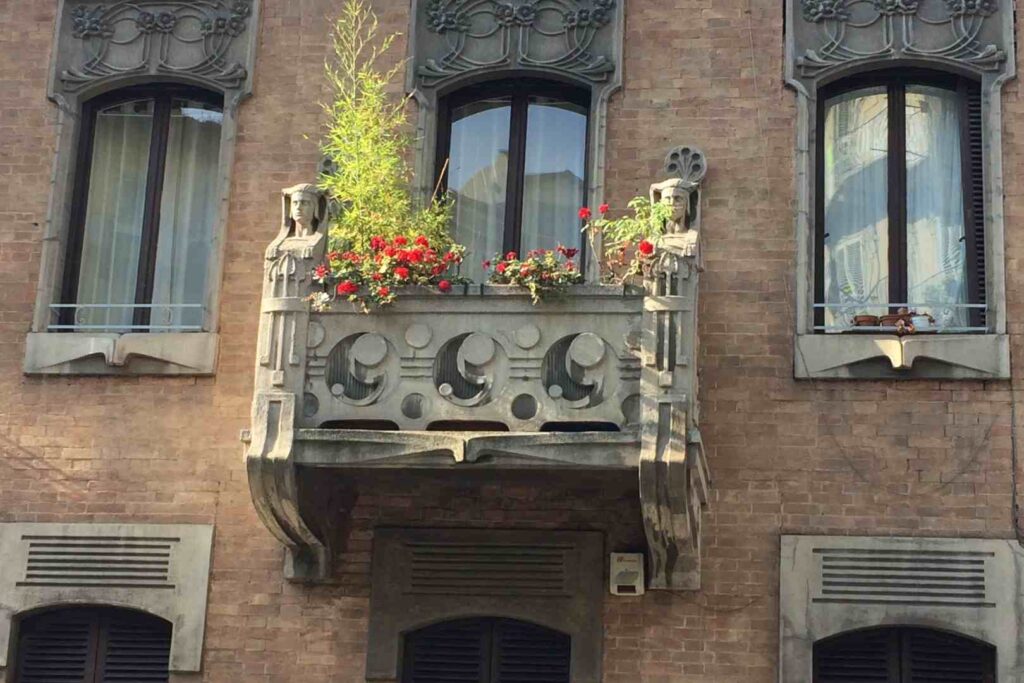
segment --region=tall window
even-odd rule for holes
[[[585,202],[589,93],[563,85],[521,79],[514,81],[493,82],[459,91],[445,99],[439,130],[439,172],[441,180],[455,199],[455,238],[467,247],[470,254],[463,273],[478,280],[484,275],[479,262],[497,253],[581,244],[579,209]]]
[[[435,683],[441,681],[457,681],[471,683],[570,683],[570,637],[556,631],[528,623],[509,619],[484,618],[448,621],[416,631],[406,638],[402,683]]]
[[[168,621],[142,613],[118,608],[75,607],[45,612],[25,619],[20,626],[14,683],[111,683],[118,681],[137,683],[167,683],[172,627]]]
[[[814,683],[995,683],[995,648],[985,643],[949,633],[930,629],[891,627],[851,632],[817,642],[814,646]]]
[[[967,332],[984,325],[985,284],[980,91],[976,83],[960,78],[904,69],[897,72],[849,80],[824,89],[819,96],[818,131],[816,326],[826,331],[845,331],[852,325],[854,316],[896,314],[901,307],[934,317],[938,330]]]
[[[83,120],[61,304],[55,308],[57,324],[50,329],[101,331],[193,331],[202,329],[209,257],[212,247],[217,208],[217,179],[221,134],[222,110],[220,97],[202,90],[166,86],[125,89],[88,102],[83,110]]]

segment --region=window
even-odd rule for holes
[[[842,81],[819,90],[817,167],[815,317],[815,331],[838,332],[851,330],[855,316],[881,316],[899,313],[902,306],[921,315],[919,325],[945,332],[984,332],[986,294],[980,88],[975,82],[953,76],[905,69]],[[868,331],[891,326],[891,320],[859,321]]]
[[[437,681],[464,681],[468,683],[570,683],[570,637],[556,631],[524,622],[508,619],[484,618],[448,621],[413,632],[407,638],[402,683],[431,683]]]
[[[893,627],[864,630],[844,634],[818,642],[814,647],[814,683],[972,683],[995,683],[995,648],[990,645],[950,633],[930,629]]]
[[[57,323],[49,325],[51,330],[106,332],[149,331],[198,331],[203,329],[208,267],[214,238],[218,200],[218,170],[221,140],[222,104],[220,96],[194,88],[167,85],[156,87],[123,89],[90,101],[84,105],[71,219],[60,305],[54,306]]]
[[[131,681],[135,683],[158,683],[167,681],[172,626],[168,621],[139,612],[116,608],[75,607],[46,612],[28,617],[21,623],[14,679],[14,683],[49,683],[56,681],[71,683],[106,683],[116,681]]]
[[[455,237],[469,252],[464,274],[479,281],[484,276],[480,262],[496,253],[581,244],[579,208],[586,203],[586,169],[589,93],[565,85],[520,79],[513,81],[492,82],[458,91],[444,99],[439,128],[439,179],[455,199]]]

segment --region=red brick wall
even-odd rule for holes
[[[670,681],[768,683],[776,678],[779,533],[816,533],[1012,537],[1010,413],[1013,397],[1007,382],[797,382],[792,379],[795,251],[793,211],[794,96],[782,84],[783,24],[779,0],[685,0],[673,3],[628,0],[624,86],[609,108],[608,199],[619,206],[654,180],[668,146],[686,142],[704,147],[712,165],[706,184],[706,269],[701,312],[703,431],[716,481],[705,533],[704,586],[700,592],[605,599],[606,682]],[[357,502],[335,585],[309,588],[282,581],[282,549],[260,525],[251,506],[237,433],[248,424],[263,249],[278,228],[278,188],[311,178],[314,172],[330,14],[338,3],[326,0],[263,0],[254,96],[241,108],[223,283],[220,366],[216,377],[199,379],[27,378],[20,368],[35,295],[55,136],[56,109],[44,96],[55,4],[0,1],[0,324],[0,521],[178,521],[216,523],[204,666],[206,681],[351,682],[362,680],[367,613],[369,547],[375,522],[607,529],[611,546],[636,544],[636,502],[611,491],[575,489],[571,482],[533,488],[517,480],[467,487],[449,482],[435,488],[389,480]],[[1003,95],[1008,314],[1018,356],[1024,292],[1018,266],[1024,244],[1017,222],[1024,210],[1024,107],[1012,82]],[[406,31],[407,3],[390,0],[375,4],[385,28]]]

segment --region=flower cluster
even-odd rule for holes
[[[636,277],[648,277],[654,263],[656,246],[660,241],[669,209],[663,205],[651,203],[647,198],[636,197],[627,204],[635,215],[611,219],[606,218],[610,208],[608,204],[601,204],[598,209],[599,217],[592,220],[592,211],[587,207],[581,207],[578,215],[585,223],[584,229],[593,242],[598,233],[602,236],[603,260],[609,267],[608,279],[620,283],[629,281]]]
[[[114,30],[105,15],[107,7],[100,5],[91,8],[79,5],[72,10],[72,33],[75,38],[108,37],[113,35]]]
[[[516,252],[511,251],[502,256],[497,254],[492,261],[486,261],[482,264],[485,270],[491,270],[489,283],[521,286],[529,290],[534,305],[544,296],[561,293],[570,285],[582,283],[582,274],[574,260],[580,250],[559,245],[555,250],[539,249],[529,251],[521,260]]]
[[[177,23],[177,17],[170,12],[163,12],[155,13],[147,11],[141,11],[135,20],[140,31],[147,34],[159,32],[166,33],[171,33],[174,29]]]
[[[463,259],[464,248],[456,244],[441,250],[432,247],[427,237],[420,235],[411,240],[403,235],[390,240],[377,236],[371,238],[369,252],[333,251],[327,255],[327,262],[317,266],[312,273],[313,280],[323,285],[325,290],[310,297],[314,310],[327,310],[334,299],[344,298],[367,309],[370,303],[380,306],[394,302],[397,288],[409,286],[427,286],[447,294],[454,286],[467,280],[458,276],[458,268]]]

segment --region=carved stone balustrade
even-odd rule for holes
[[[318,289],[310,274],[323,257],[325,243],[319,225],[326,213],[326,200],[310,185],[285,190],[283,231],[267,250],[251,432],[244,435],[250,486],[255,506],[265,524],[289,549],[285,575],[294,580],[320,581],[329,577],[336,521],[309,503],[300,469],[405,468],[414,476],[425,468],[637,471],[648,548],[650,588],[691,589],[700,586],[700,512],[707,502],[708,475],[698,428],[696,306],[699,270],[699,181],[704,175],[703,157],[696,149],[679,148],[670,153],[669,167],[678,178],[652,186],[652,198],[673,205],[673,216],[646,287],[583,285],[533,306],[524,289],[478,285],[459,287],[447,294],[415,289],[402,292],[395,304],[368,314],[341,300],[328,312],[311,312],[305,297]]]

